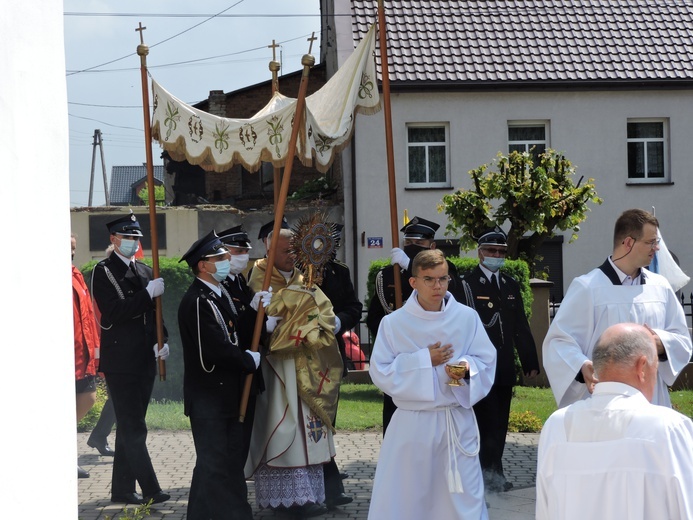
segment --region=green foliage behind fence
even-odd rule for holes
[[[529,320],[531,317],[531,308],[533,300],[532,290],[530,284],[530,272],[527,263],[522,260],[511,260],[507,259],[501,270],[504,273],[514,278],[520,284],[522,296],[526,314]],[[367,281],[367,291],[366,306],[370,301],[374,291],[376,273],[384,267],[390,265],[390,258],[376,260],[370,263]],[[460,274],[473,270],[478,264],[478,258],[470,257],[448,257],[448,260],[455,265]]]

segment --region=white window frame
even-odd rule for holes
[[[407,151],[406,156],[407,188],[414,189],[437,188],[451,188],[451,180],[450,139],[449,137],[450,127],[448,122],[429,122],[425,123],[406,123],[406,129]],[[428,182],[430,174],[428,170],[428,147],[432,145],[445,145],[445,157],[446,179],[444,182]],[[409,160],[409,151],[410,147],[426,147],[426,182],[411,182]],[[436,142],[424,143],[420,142],[412,143],[409,142],[409,128],[440,128],[442,127],[445,131],[445,142]]]
[[[626,122],[626,170],[627,184],[667,184],[671,182],[671,175],[669,163],[670,150],[669,127],[669,118],[628,118]],[[645,143],[652,142],[661,142],[663,145],[663,165],[664,173],[663,177],[648,177],[647,166],[645,167],[645,177],[641,178],[632,178],[629,176],[628,151],[628,143],[639,142]],[[627,127],[629,123],[661,123],[663,130],[661,138],[628,138]],[[647,165],[647,146],[644,146],[645,160],[645,164]]]
[[[510,128],[523,127],[543,127],[544,129],[545,136],[544,140],[510,141],[508,134],[508,143],[507,149],[510,154],[510,146],[524,145],[524,151],[529,152],[532,147],[538,145],[543,145],[545,150],[550,148],[550,120],[510,120],[507,123],[508,133],[509,135]]]

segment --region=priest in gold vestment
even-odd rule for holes
[[[245,468],[247,477],[254,477],[257,505],[261,508],[285,509],[306,517],[323,514],[328,510],[321,504],[325,499],[323,464],[336,454],[330,417],[334,417],[343,365],[334,334],[335,318],[330,301],[316,285],[306,287],[302,273],[294,267],[295,255],[293,231],[282,228],[277,238],[275,260],[270,283],[273,295],[268,309],[269,354],[261,361],[266,390],[258,397],[249,456]],[[268,260],[264,258],[256,261],[248,285],[255,291],[262,290]]]

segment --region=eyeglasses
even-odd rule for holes
[[[656,238],[648,241],[641,241],[643,240],[639,241],[642,242],[650,247],[650,249],[654,249],[660,245],[661,240],[660,238]],[[638,239],[631,237],[634,241],[638,242]]]
[[[444,276],[439,278],[425,276],[423,277],[415,276],[415,278],[422,278],[423,282],[426,287],[435,287],[438,283],[442,287],[446,287],[449,283],[452,277],[448,276]]]
[[[496,255],[499,256],[506,256],[507,252],[507,248],[494,248],[482,247],[481,250],[488,256]]]

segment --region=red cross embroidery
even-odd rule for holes
[[[301,336],[301,330],[299,329],[296,336],[289,336],[289,339],[291,339],[295,340],[295,345],[294,345],[297,349],[300,345],[300,343],[306,338]]]
[[[319,374],[322,378],[319,384],[317,391],[317,395],[320,395],[323,387],[324,382],[326,381],[329,383],[332,381],[328,378],[329,372],[329,367],[327,367],[324,374],[322,371],[319,371]]]

